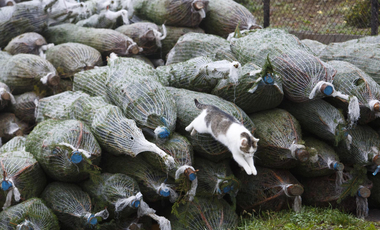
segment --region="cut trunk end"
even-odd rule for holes
[[[35,45],[37,46],[41,46],[46,45],[46,41],[45,43],[44,39],[38,39],[35,41]]]
[[[373,159],[373,163],[377,164],[375,165],[380,165],[380,155],[376,155]]]
[[[139,53],[140,51],[140,50],[137,44],[132,44],[128,49],[128,54],[132,54],[135,55]]]
[[[378,102],[374,104],[373,109],[374,111],[379,112],[380,112],[380,103]]]
[[[195,180],[196,178],[196,176],[195,171],[190,168],[187,168],[184,172],[185,176],[191,181]]]
[[[204,9],[205,5],[204,2],[200,1],[195,1],[193,4],[193,6],[195,10],[199,10]]]
[[[57,75],[53,75],[53,73],[52,73],[48,76],[48,80],[47,82],[49,86],[56,86],[58,85],[60,81],[60,77]]]
[[[360,197],[364,198],[368,198],[371,194],[371,192],[368,188],[364,187],[360,187],[358,190],[357,196],[358,195]]]
[[[140,200],[136,200],[132,201],[131,205],[133,206],[131,207],[138,208],[140,205]]]
[[[302,186],[298,184],[293,184],[287,187],[287,193],[292,196],[301,196],[303,194],[304,190]]]
[[[1,98],[4,100],[8,101],[11,100],[11,97],[9,93],[7,92],[3,92],[5,93],[1,94]]]
[[[83,158],[79,151],[74,151],[72,156],[71,157],[71,162],[75,164],[76,164],[80,163],[83,159]]]
[[[332,86],[327,84],[323,84],[320,89],[322,93],[326,95],[327,96],[333,95],[332,94],[334,90]]]
[[[295,153],[296,158],[301,162],[305,162],[309,159],[309,155],[308,151],[307,151],[304,149],[297,149]]]

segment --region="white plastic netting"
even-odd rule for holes
[[[45,38],[41,35],[37,33],[33,32],[27,32],[29,33],[24,33],[12,39],[4,49],[4,50],[13,55],[20,53],[28,53],[38,55],[40,55],[40,50],[42,46],[47,45]]]
[[[298,121],[288,112],[282,109],[273,109],[253,114],[250,117],[255,125],[256,127],[255,134],[260,140],[258,143],[258,149],[255,155],[258,164],[266,167],[283,168],[289,168],[294,167],[297,161],[305,161],[305,155],[298,156],[297,152],[306,149],[303,145],[301,127]]]
[[[96,217],[100,217],[103,219],[108,219],[108,213],[107,209],[104,210],[97,213],[93,213],[92,208],[92,203],[89,195],[76,185],[67,183],[57,182],[51,182],[45,189],[41,196],[41,197],[45,202],[48,207],[55,213],[59,220],[59,221],[72,228],[82,228],[86,226],[92,226],[97,225],[98,221]]]
[[[72,0],[41,0],[42,6],[49,15],[49,25],[66,22],[74,23],[81,19],[88,17],[91,13],[87,7],[87,3],[83,2],[79,2]]]
[[[99,164],[101,153],[101,149],[89,127],[81,121],[75,120],[55,120],[51,119],[46,121],[39,123],[27,137],[26,146],[26,150],[32,153],[36,158],[49,176],[59,181],[74,182],[79,181],[84,179],[96,171],[92,165]]]
[[[302,129],[306,130],[311,133],[314,134],[320,138],[336,145],[341,141],[347,139],[347,124],[343,115],[339,110],[327,102],[321,99],[300,103],[294,103],[285,101],[281,104],[281,108],[285,109],[293,115],[301,125]]]
[[[238,222],[238,217],[232,208],[225,200],[221,199],[211,199],[200,197],[195,200],[195,201],[184,204],[179,207],[177,211],[179,215],[177,217],[173,215],[169,217],[171,222],[173,229],[211,229],[209,230],[218,229],[236,229]]]
[[[376,164],[373,159],[380,154],[379,150],[380,148],[380,138],[377,132],[370,127],[365,125],[359,125],[354,128],[349,130],[348,132],[352,139],[351,143],[348,145],[345,143],[341,143],[336,150],[339,157],[342,161],[348,164],[356,164],[367,165]]]
[[[1,205],[3,205],[3,209],[8,208],[13,203],[19,202],[21,198],[26,199],[38,196],[43,190],[46,184],[46,177],[43,171],[36,160],[33,155],[28,152],[22,151],[9,151],[11,152],[2,153],[0,154],[1,174],[1,189],[4,190],[7,195],[5,197],[4,195],[0,196],[1,200]]]
[[[291,171],[297,173],[297,175],[301,175],[304,177],[313,177],[324,176],[332,174],[338,172],[340,175],[344,168],[344,165],[340,161],[338,156],[332,147],[328,144],[315,138],[311,137],[305,137],[304,139],[306,148],[309,153],[309,160],[305,162],[301,162]],[[342,178],[337,180],[342,181]]]
[[[19,3],[14,6],[10,6],[2,7],[0,11],[0,30],[2,32],[0,36],[0,47],[5,47],[9,41],[22,33],[29,32],[35,32],[39,33],[43,31],[47,24],[47,14],[43,11],[43,7],[39,1],[30,1],[28,2],[23,2]]]
[[[35,109],[36,105],[35,103],[40,97],[34,92],[26,92],[26,93],[19,95],[15,96],[14,98],[15,102],[10,106],[10,110],[21,120],[33,124],[35,121]]]
[[[66,78],[73,77],[74,74],[81,71],[94,68],[95,66],[99,66],[103,63],[101,53],[95,49],[89,46],[82,44],[78,43],[68,42],[69,43],[60,44],[50,48],[46,52],[46,60],[53,64],[58,71],[59,76],[62,78]]]
[[[226,160],[216,163],[204,159],[201,161],[197,161],[194,167],[199,171],[197,172],[198,182],[197,194],[200,196],[206,197],[217,196],[220,200],[225,194],[229,194],[231,197],[235,197],[239,190],[240,184],[238,180],[233,174],[230,168],[229,164],[229,160]]]
[[[133,13],[140,18],[147,19],[157,24],[164,24],[174,26],[197,27],[205,16],[205,14],[209,0],[184,0],[180,1],[172,0],[132,0],[133,9]]]
[[[301,40],[301,42],[306,46],[317,56],[319,56],[321,52],[325,49],[327,45],[319,42],[315,40],[305,39]]]
[[[236,59],[231,50],[229,42],[221,37],[209,34],[195,33],[187,33],[178,39],[176,44],[167,55],[167,60],[166,65],[169,65],[175,63],[183,62],[196,57],[203,56],[209,56],[215,61],[219,60],[236,61]]]
[[[274,68],[274,72],[278,74],[282,80],[285,96],[290,100],[298,103],[322,97],[331,96],[341,98],[347,98],[349,97],[334,89],[332,82],[335,75],[336,71],[332,66],[324,62],[314,55],[312,51],[300,42],[295,36],[278,29],[264,29],[250,32],[240,38],[231,38],[231,49],[241,64],[251,61],[260,66],[264,65],[268,57]],[[358,106],[353,99],[353,107],[358,111]],[[358,117],[353,115],[351,119],[354,122]]]
[[[73,91],[82,91],[92,96],[100,96],[104,98],[107,102],[111,100],[108,97],[106,83],[108,76],[109,67],[105,66],[101,67],[95,68],[91,70],[83,71],[75,74],[74,76],[73,87]]]
[[[256,18],[252,14],[246,7],[232,0],[213,0],[209,2],[206,18],[202,21],[201,27],[204,28],[207,33],[214,34],[226,38],[230,33],[235,31],[236,27],[242,30],[256,29],[261,28],[256,22]]]
[[[138,182],[140,189],[141,193],[144,194],[144,200],[155,202],[153,201],[161,200],[161,198],[169,198],[170,202],[175,202],[178,196],[176,192],[173,188],[173,184],[167,183],[166,182],[168,178],[166,174],[160,170],[156,169],[148,164],[145,160],[142,155],[133,158],[128,156],[123,156],[119,157],[108,155],[106,163],[104,167],[106,172],[115,173],[122,173],[127,175],[133,178]],[[128,165],[128,167],[124,166]]]
[[[175,128],[176,118],[176,105],[173,97],[162,84],[149,75],[153,76],[154,74],[152,68],[141,60],[130,58],[118,58],[109,62],[109,69],[110,67],[109,77],[107,81],[107,90],[110,100],[121,109],[126,117],[135,120],[138,125],[143,128],[147,128],[154,131],[159,127],[163,127],[165,129],[157,134],[157,138],[165,140]]]
[[[299,211],[300,205],[300,198],[299,196],[303,194],[303,188],[294,176],[288,170],[281,170],[258,167],[257,170],[259,176],[254,177],[250,176],[245,173],[239,173],[238,178],[244,186],[242,186],[237,196],[237,206],[239,211],[251,211],[252,209],[265,211],[266,210],[271,210],[278,211],[287,207],[291,204],[296,211]]]
[[[81,20],[76,23],[76,25],[84,27],[101,28],[115,28],[117,24],[117,19],[122,18],[124,24],[128,25],[129,23],[128,15],[128,11],[123,9],[118,11],[114,11],[107,9],[109,10],[104,10],[98,14],[94,14],[88,18]]]
[[[3,64],[0,68],[0,80],[4,83],[9,86],[13,94],[20,94],[29,91],[33,91],[36,83],[38,87],[49,86],[54,86],[59,83],[59,79],[58,74],[56,70],[52,64],[46,60],[36,55],[30,54],[18,54],[9,57],[6,62],[3,62]]]
[[[370,41],[373,40],[378,40],[378,37],[368,38],[362,39],[357,39],[341,43],[332,43],[328,45],[325,49],[323,49],[319,56],[322,60],[327,61],[337,60],[338,61],[345,61],[350,63],[354,65],[362,70],[368,74],[378,83],[380,83],[380,72],[379,68],[380,64],[379,57],[379,48],[378,41]]]
[[[57,219],[53,212],[45,205],[41,199],[37,198],[32,198],[17,205],[11,207],[5,210],[0,213],[0,229],[15,229],[20,230],[25,229],[52,230],[59,229],[59,224]]]
[[[25,147],[26,137],[22,136],[16,136],[14,137],[2,146],[0,148],[0,153],[4,153],[14,151],[21,151],[25,150]]]
[[[360,122],[367,123],[373,120],[377,117],[380,117],[380,110],[375,108],[375,104],[380,105],[380,86],[374,81],[372,77],[368,76],[365,72],[352,64],[344,61],[332,61],[327,62],[334,67],[338,72],[334,79],[333,83],[336,89],[348,95],[352,95],[357,97],[360,107],[360,113],[361,117]]]

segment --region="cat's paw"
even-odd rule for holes
[[[251,170],[253,175],[257,175],[257,171],[255,167],[251,168]]]
[[[244,168],[246,172],[248,175],[252,175],[252,173],[251,168]]]
[[[192,130],[190,135],[193,136],[195,136],[197,133],[198,132],[194,129]]]
[[[192,129],[191,125],[188,126],[184,129],[188,132],[190,132]]]

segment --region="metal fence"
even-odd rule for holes
[[[248,8],[257,19],[259,23],[265,27],[280,28],[286,29],[290,32],[296,35],[302,39],[307,38],[317,40],[324,43],[338,42],[369,35],[377,35],[379,23],[378,15],[379,11],[379,0],[235,0]]]

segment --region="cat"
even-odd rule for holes
[[[218,141],[225,145],[231,152],[234,160],[245,170],[248,175],[258,175],[254,163],[253,156],[257,149],[257,143],[259,140],[254,137],[237,119],[216,107],[212,105],[207,105],[199,103],[197,99],[194,98],[195,106],[203,111],[184,129],[192,134],[192,136],[197,133],[209,133]]]

